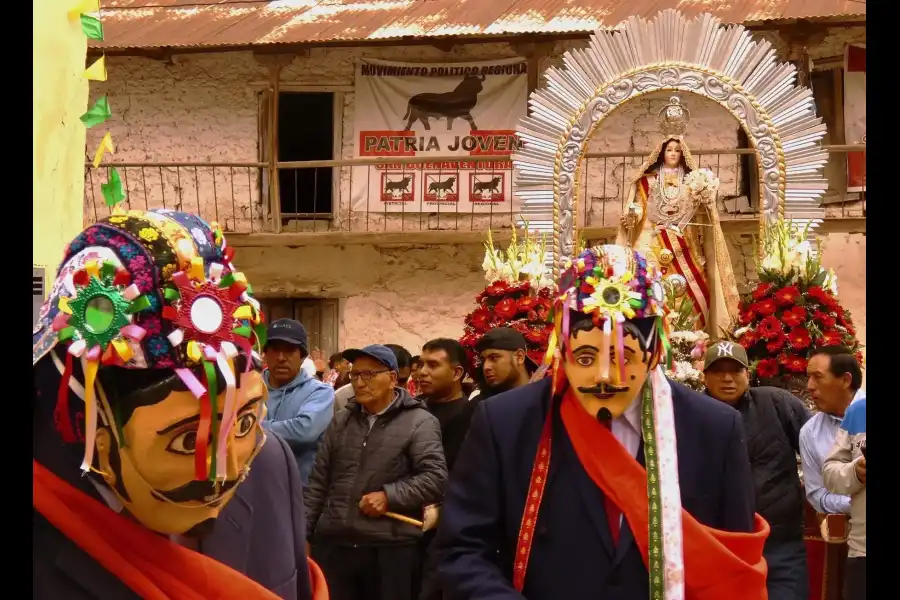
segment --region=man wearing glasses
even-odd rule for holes
[[[325,573],[333,600],[411,600],[418,564],[417,543],[422,534],[421,528],[397,519],[385,513],[421,519],[424,506],[440,502],[448,476],[442,447],[439,421],[426,408],[424,403],[411,397],[405,388],[398,387],[398,364],[395,354],[384,345],[371,345],[361,349],[344,351],[341,356],[353,364],[349,375],[354,395],[333,419],[320,446],[305,495],[309,538],[313,554]]]

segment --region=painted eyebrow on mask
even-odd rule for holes
[[[199,415],[195,415],[178,421],[156,432],[160,436],[169,433],[186,425],[194,423],[199,421]],[[257,397],[238,409],[238,413],[257,404],[262,401],[262,397]],[[223,415],[220,411],[218,416],[221,421]]]
[[[573,349],[573,354],[578,352],[591,350],[592,351],[597,352],[601,351],[597,347],[590,345],[587,344],[579,346],[577,348]]]

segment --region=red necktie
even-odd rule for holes
[[[608,496],[604,495],[604,504],[611,535],[615,546],[618,543],[620,530],[621,510]],[[611,420],[600,421],[611,433]]]

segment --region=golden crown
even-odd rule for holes
[[[687,128],[690,118],[690,112],[682,103],[680,97],[676,96],[671,96],[668,104],[661,109],[659,113],[659,126],[660,130],[664,135],[675,136],[683,135]]]

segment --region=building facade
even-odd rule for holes
[[[131,206],[181,208],[222,224],[238,251],[236,260],[274,317],[293,315],[306,322],[317,346],[326,352],[372,342],[400,343],[416,354],[424,341],[439,336],[458,337],[476,295],[485,285],[481,268],[485,230],[495,231],[501,245],[513,219],[511,214],[469,215],[412,212],[400,215],[350,209],[353,170],[345,162],[355,157],[354,120],[355,111],[354,66],[361,57],[420,63],[450,63],[530,56],[529,69],[542,73],[566,50],[586,42],[571,40],[539,43],[471,43],[448,46],[311,47],[294,53],[214,52],[154,56],[108,56],[109,82],[95,85],[92,94],[107,94],[115,116],[107,125],[118,145],[112,163],[122,164]],[[584,171],[582,222],[591,240],[606,240],[619,218],[624,183],[658,139],[657,116],[668,95],[652,95],[630,102],[609,117],[591,139]],[[734,153],[748,145],[735,119],[722,108],[703,98],[685,97],[693,118],[687,136],[693,150],[720,150],[701,157],[701,165],[718,172],[733,267],[742,289],[751,284],[755,269],[755,170],[747,154]],[[865,343],[865,234],[864,201],[845,193],[844,155],[835,154],[829,166],[829,214],[821,244],[825,264],[838,271],[841,300],[852,312]],[[835,98],[845,45],[865,42],[865,26],[823,28],[814,46],[807,47],[817,105],[831,130],[839,126],[840,98]],[[85,185],[84,219],[106,215],[99,189],[103,174],[89,170]],[[313,169],[277,168],[279,201],[275,207],[270,176],[273,150],[279,161],[343,160]],[[792,50],[782,31],[759,31],[788,58]],[[279,109],[272,115],[273,76],[277,78]],[[826,144],[844,143],[832,133]],[[98,143],[88,131],[88,147]]]

